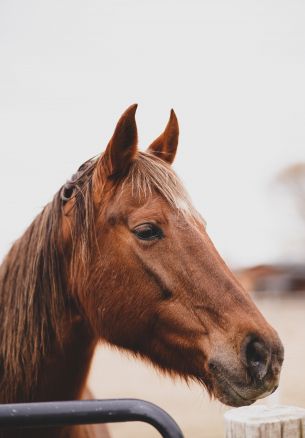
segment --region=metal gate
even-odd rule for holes
[[[163,438],[183,438],[183,435],[179,427],[170,415],[158,406],[146,401],[135,399],[107,399],[103,400],[70,401],[52,402],[6,404],[0,405],[0,430],[5,429],[43,427],[89,424],[123,422],[129,422],[136,421],[145,422],[157,429]]]

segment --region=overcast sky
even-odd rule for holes
[[[0,171],[1,203],[0,255],[4,255],[10,246],[57,190],[82,162],[103,150],[122,111],[132,103],[139,103],[137,116],[140,144],[143,148],[164,129],[172,106],[180,121],[181,137],[175,168],[185,183],[196,206],[207,220],[209,232],[225,260],[237,266],[276,260],[291,260],[305,253],[304,230],[293,204],[282,190],[273,182],[277,172],[289,164],[304,160],[305,138],[305,1],[187,0],[124,0],[43,0],[0,0]]]

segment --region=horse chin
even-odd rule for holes
[[[255,399],[248,399],[243,396],[239,393],[238,389],[233,387],[228,384],[224,385],[220,384],[222,385],[217,385],[217,387],[214,387],[213,395],[222,403],[228,406],[235,407],[248,406],[252,404],[257,400]]]
[[[224,404],[233,407],[238,407],[251,405],[259,399],[266,397],[276,390],[278,381],[268,385],[267,389],[266,385],[250,387],[248,383],[244,384],[238,379],[233,377],[229,372],[227,373],[222,370],[217,369],[217,371],[211,377],[213,384],[212,392],[214,397]]]

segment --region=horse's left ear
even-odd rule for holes
[[[135,118],[135,113],[137,108],[137,104],[134,104],[125,111],[120,118],[117,124],[113,135],[104,153],[97,164],[97,171],[103,170],[107,177],[115,178],[123,175],[128,171],[129,167],[137,152],[137,144],[138,140],[137,129]],[[99,169],[101,167],[104,169]]]
[[[178,144],[179,132],[179,127],[177,118],[175,113],[173,109],[172,109],[170,114],[170,118],[166,127],[164,131],[149,147],[147,151],[152,154],[157,156],[170,164],[173,162],[176,154]]]

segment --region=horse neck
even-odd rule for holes
[[[34,364],[24,362],[21,367],[27,370],[22,374],[15,376],[17,383],[15,392],[9,390],[15,385],[10,385],[10,380],[6,378],[4,369],[0,385],[0,402],[16,402],[39,401],[66,400],[81,399],[84,391],[88,373],[96,345],[96,341],[91,331],[88,326],[80,316],[71,316],[71,309],[68,309],[68,314],[62,315],[62,321],[58,321],[58,325],[61,326],[62,336],[60,341],[54,337],[45,352],[41,355],[37,357],[37,362]],[[23,378],[29,379],[28,385],[21,379]],[[27,343],[28,339],[25,337],[24,342]],[[32,366],[36,369],[31,370]]]
[[[25,233],[14,245],[0,268],[0,320],[2,336],[0,347],[0,402],[13,402],[72,399],[79,398],[84,386],[96,342],[88,326],[79,314],[68,290],[65,276],[66,254],[61,254],[55,246],[55,240],[51,225],[60,226],[49,207],[38,216]]]
[[[87,377],[95,348],[96,342],[86,324],[81,319],[77,319],[66,325],[65,330],[65,335],[62,344],[54,344],[47,355],[43,358],[37,380],[36,389],[36,400],[70,400],[82,398],[85,388]]]

